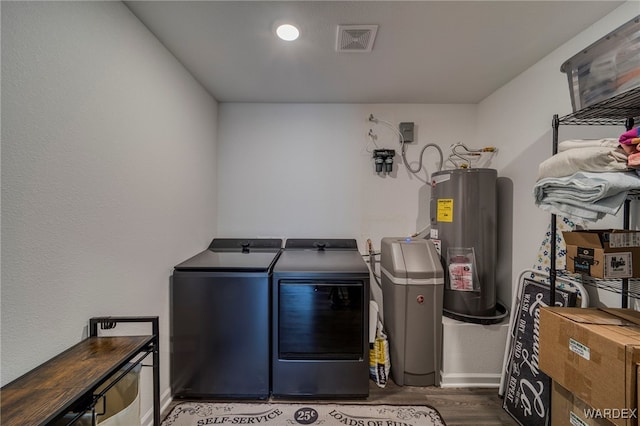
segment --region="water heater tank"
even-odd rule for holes
[[[439,249],[445,275],[443,306],[443,313],[447,316],[465,321],[485,317],[493,317],[496,313],[496,287],[495,282],[497,255],[497,196],[496,191],[497,171],[493,169],[471,168],[441,171],[432,174],[431,206],[431,239]]]

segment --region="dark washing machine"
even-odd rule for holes
[[[277,397],[367,397],[369,393],[368,337],[369,295],[369,270],[358,249],[356,241],[351,239],[288,239],[285,248],[274,268],[272,284],[273,307],[272,312],[272,396]]]
[[[171,385],[173,396],[179,398],[243,398],[268,399],[270,388],[270,286],[272,270],[281,250],[282,239],[214,239],[208,249],[176,266],[170,288],[171,338]]]

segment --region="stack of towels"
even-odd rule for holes
[[[570,140],[561,142],[558,147],[558,153],[540,164],[537,183],[534,188],[535,204],[542,209],[570,219],[577,223],[594,222],[609,214],[614,215],[618,213],[630,191],[640,189],[640,177],[631,163],[640,162],[640,151],[635,151],[640,140],[637,127],[625,133],[619,138],[612,138],[593,140]]]

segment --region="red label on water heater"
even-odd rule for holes
[[[450,282],[450,286],[452,290],[463,291],[473,291],[473,276],[472,272],[473,264],[471,263],[451,263],[449,266]]]

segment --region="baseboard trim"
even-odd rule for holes
[[[441,372],[441,379],[440,386],[443,388],[452,388],[456,387],[469,388],[473,387],[494,388],[499,388],[501,376],[500,374],[490,374],[468,373],[445,373]]]
[[[172,401],[171,390],[170,388],[166,390],[161,394],[160,403],[160,414],[162,414],[169,406]],[[153,406],[141,417],[141,426],[153,426]]]

